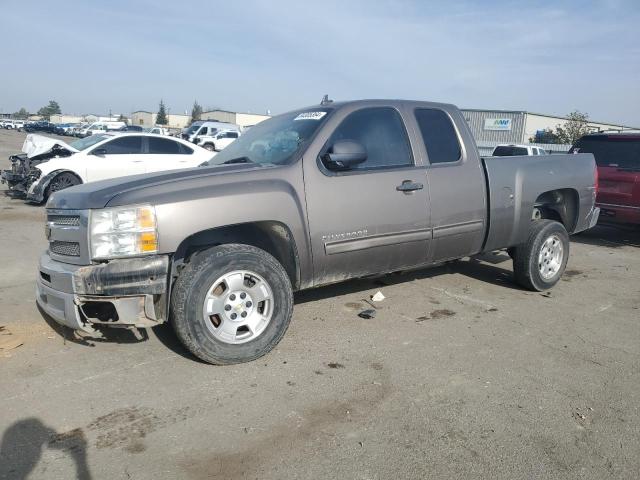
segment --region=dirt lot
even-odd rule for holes
[[[335,479],[515,478],[638,478],[640,474],[640,311],[640,234],[600,227],[573,239],[569,268],[561,282],[549,295],[522,291],[511,282],[511,263],[504,253],[421,272],[350,283],[297,294],[294,318],[285,338],[275,351],[255,363],[217,368],[197,362],[177,342],[170,328],[159,328],[141,342],[127,331],[116,331],[103,341],[85,341],[44,321],[34,305],[34,284],[38,254],[46,248],[43,232],[43,209],[0,195],[0,247],[2,262],[0,285],[0,341],[10,337],[23,345],[0,353],[0,478],[74,478],[196,479],[267,478]],[[0,130],[0,168],[8,168],[7,155],[20,149],[25,134]],[[374,320],[357,317],[368,297],[380,289],[386,295]]]

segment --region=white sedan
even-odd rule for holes
[[[133,133],[104,133],[91,136],[63,146],[73,153],[69,156],[53,158],[33,166],[32,180],[27,193],[27,200],[39,203],[45,201],[51,193],[79,184],[131,175],[185,168],[197,167],[212,158],[211,152],[181,139],[153,134],[131,132]]]

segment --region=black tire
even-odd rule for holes
[[[46,189],[46,193],[44,199],[45,202],[51,194],[58,191],[77,185],[82,183],[80,179],[74,174],[70,172],[62,172],[55,176],[49,183]]]
[[[207,143],[203,145],[203,148],[209,151],[215,151],[215,149],[214,145],[210,143]]]
[[[282,265],[272,256],[266,252],[255,247],[241,244],[228,244],[210,248],[195,255],[180,273],[172,292],[170,312],[170,320],[179,339],[184,346],[197,357],[208,363],[219,365],[226,365],[252,361],[268,353],[278,344],[288,328],[293,310],[293,294],[290,280]],[[216,280],[226,273],[238,270],[247,270],[259,275],[270,285],[273,295],[273,312],[270,320],[263,332],[246,343],[234,344],[227,343],[215,337],[205,322],[210,322],[203,314],[203,305],[207,294]]]
[[[564,226],[556,221],[543,219],[543,220],[532,221],[527,242],[514,248],[513,265],[515,280],[522,287],[535,291],[544,291],[552,288],[560,279],[565,270],[569,255],[569,236]],[[545,278],[540,270],[544,263],[540,263],[540,255],[545,242],[550,239],[561,243],[562,254],[557,271],[549,277]]]

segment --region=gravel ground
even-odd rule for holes
[[[352,282],[298,294],[292,324],[281,345],[261,360],[237,366],[213,367],[196,361],[178,343],[169,326],[155,329],[141,342],[129,332],[117,330],[101,341],[86,341],[44,321],[34,305],[34,285],[38,254],[46,248],[43,232],[43,209],[0,195],[0,249],[3,253],[0,281],[0,335],[10,334],[23,345],[0,353],[0,479],[39,478],[231,479],[235,478],[366,479],[487,478],[630,479],[639,477],[640,333],[640,234],[601,226],[572,239],[571,258],[563,281],[549,294],[526,292],[512,284],[511,262],[503,252],[425,271]],[[19,151],[25,134],[0,130],[0,168],[8,168],[7,155]],[[356,313],[369,306],[363,301],[380,289],[386,297],[373,320],[359,318]]]

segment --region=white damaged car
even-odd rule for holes
[[[25,155],[17,157],[27,162],[31,159],[45,156],[53,150],[59,153],[54,156],[29,167],[21,176],[23,189],[29,202],[40,203],[46,201],[51,193],[79,184],[125,176],[176,169],[196,167],[212,158],[211,152],[181,139],[159,135],[134,132],[128,133],[114,133],[97,134],[68,144],[61,141],[38,135],[30,135],[23,148]],[[18,170],[15,162],[12,170]],[[20,179],[13,178],[14,182]]]

